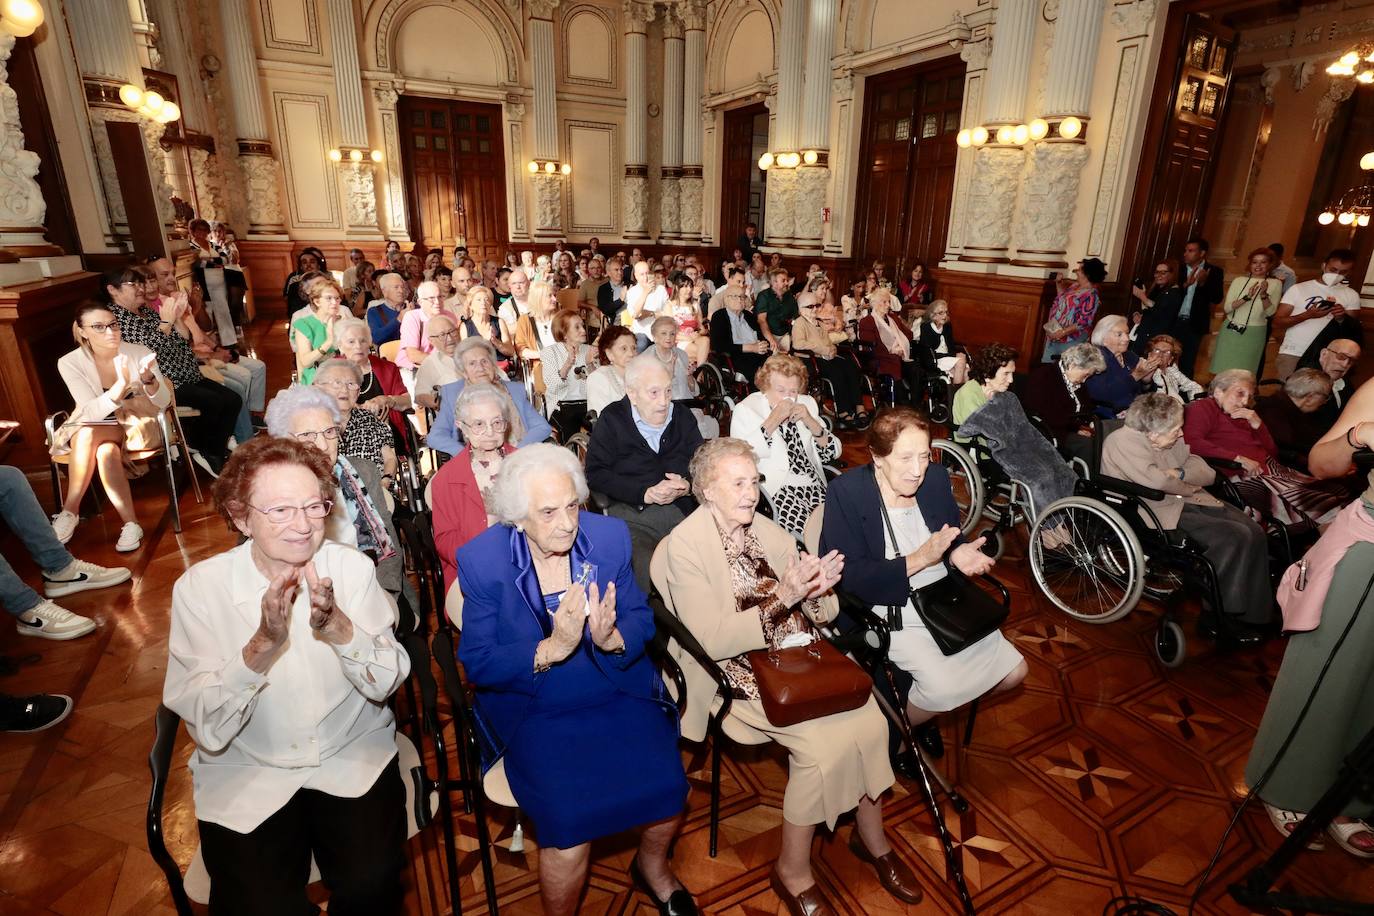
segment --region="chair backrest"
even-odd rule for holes
[[[398,339],[381,344],[378,348],[379,355],[387,361],[395,363],[401,347],[401,343]]]
[[[578,306],[578,291],[575,287],[570,289],[562,289],[557,292],[557,305],[560,310],[576,310]]]
[[[166,878],[178,916],[192,916],[193,910],[185,889],[184,879],[180,868],[166,848],[162,827],[162,810],[167,781],[170,775],[176,740],[181,722],[179,715],[163,705],[159,705],[155,717],[155,739],[148,758],[152,778],[145,827],[149,851]]]
[[[808,552],[814,555],[819,555],[820,549],[820,539],[824,515],[824,503],[820,503],[811,513],[804,525],[803,532],[803,542]]]

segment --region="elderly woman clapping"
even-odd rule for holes
[[[693,456],[690,474],[700,507],[666,537],[655,552],[651,574],[660,593],[730,681],[733,703],[724,728],[729,733],[776,741],[789,751],[789,776],[783,800],[782,847],[771,876],[772,888],[792,913],[829,913],[831,908],[814,880],[810,858],[815,827],[822,822],[833,828],[839,818],[857,806],[856,825],[849,847],[863,860],[874,864],[885,888],[902,902],[918,903],[923,895],[913,874],[891,849],[883,829],[881,796],[895,781],[887,753],[887,725],[871,696],[862,707],[784,726],[774,725],[765,713],[749,653],[819,639],[815,626],[832,620],[839,607],[830,591],[840,578],[845,559],[835,551],[821,557],[798,553],[796,542],[783,528],[756,513],[759,472],[751,445],[729,437],[707,441]],[[702,739],[716,686],[690,655],[674,647],[689,686],[684,731],[689,739]]]
[[[1228,628],[1239,635],[1257,638],[1254,628],[1264,626],[1271,617],[1273,602],[1268,567],[1267,543],[1264,531],[1240,509],[1218,500],[1202,488],[1213,484],[1216,473],[1203,459],[1193,454],[1183,438],[1184,406],[1176,399],[1159,391],[1138,397],[1126,411],[1125,425],[1108,435],[1103,446],[1101,472],[1106,475],[1167,493],[1163,499],[1146,501],[1154,517],[1165,530],[1180,530],[1200,543],[1218,578],[1222,607],[1207,608],[1213,616],[1226,612],[1242,623]],[[1148,525],[1152,521],[1148,514],[1141,512]]]
[[[342,435],[339,450],[346,457],[369,461],[381,470],[384,480],[395,474],[396,458],[391,429],[377,415],[365,409],[359,409],[358,398],[364,377],[354,362],[340,358],[326,361],[316,372],[314,386],[325,391],[335,398],[341,415]]]
[[[533,822],[540,841],[540,887],[545,912],[554,916],[576,913],[587,877],[591,841],[641,827],[640,850],[629,866],[633,877],[664,912],[695,914],[695,906],[668,866],[667,849],[680,824],[688,789],[677,745],[676,709],[662,698],[661,682],[645,651],[654,631],[652,614],[632,572],[630,538],[623,521],[580,511],[589,493],[581,465],[571,451],[548,443],[526,447],[505,458],[492,495],[493,514],[500,523],[457,550],[458,581],[465,599],[459,658],[476,693],[475,711],[491,741],[483,763],[488,772],[499,763],[516,801]]]
[[[371,331],[365,320],[345,316],[335,324],[334,331],[341,357],[355,364],[362,376],[357,401],[359,405],[380,417],[391,416],[396,425],[404,422],[400,412],[410,408],[411,400],[396,364],[373,353]]]
[[[210,907],[216,913],[310,912],[306,886],[312,852],[330,891],[330,910],[345,913],[391,913],[401,907],[405,837],[405,792],[396,758],[394,718],[386,700],[409,674],[409,658],[394,638],[395,608],[355,549],[325,539],[325,528],[336,490],[329,461],[320,451],[294,439],[258,437],[239,447],[227,462],[213,490],[218,510],[244,543],[190,568],[173,589],[164,703],[184,719],[196,747],[190,758],[201,848],[211,880]]]
[[[1143,381],[1153,375],[1160,363],[1153,355],[1144,359],[1129,350],[1130,341],[1127,320],[1121,315],[1108,315],[1098,321],[1092,332],[1091,343],[1099,347],[1104,359],[1105,369],[1089,378],[1085,386],[1090,396],[1094,399],[1098,416],[1109,419],[1121,416],[1140,392]]]

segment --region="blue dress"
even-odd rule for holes
[[[1106,369],[1088,378],[1083,386],[1096,403],[1095,410],[1098,415],[1107,419],[1115,418],[1120,412],[1124,411],[1141,392],[1140,382],[1133,377],[1132,372],[1141,357],[1128,350],[1123,355],[1125,362],[1124,367],[1107,348],[1099,345],[1106,364]]]
[[[592,565],[599,589],[614,580],[617,594],[617,625],[625,642],[625,652],[618,656],[598,650],[585,630],[582,645],[568,658],[542,674],[533,672],[535,646],[552,631],[552,615],[560,595],[541,595],[524,534],[506,526],[495,526],[457,550],[456,557],[465,606],[459,657],[476,692],[475,712],[483,745],[484,769],[502,758],[514,798],[533,823],[541,846],[567,848],[676,815],[684,807],[688,788],[677,743],[679,733],[676,707],[666,698],[659,673],[644,651],[654,632],[652,614],[632,575],[628,529],[620,520],[583,512],[570,560],[574,578],[584,562]]]

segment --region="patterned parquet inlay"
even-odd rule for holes
[[[1110,898],[1138,893],[1185,913],[1188,897],[1233,812],[1245,760],[1282,652],[1281,642],[1254,653],[1223,655],[1194,637],[1184,666],[1164,670],[1150,650],[1157,610],[1147,604],[1115,625],[1093,626],[1065,619],[1036,594],[1025,570],[1023,545],[1014,540],[996,572],[1014,593],[1008,634],[1030,663],[1025,688],[981,709],[971,745],[956,749],[964,715],[945,716],[946,770],[972,804],[968,813],[944,812],[968,883],[980,913],[1098,915]],[[83,522],[71,546],[77,555],[98,563],[132,565],[134,585],[71,597],[63,603],[101,623],[96,634],[65,644],[23,639],[0,620],[0,654],[22,658],[19,673],[0,678],[0,692],[67,692],[78,706],[62,726],[34,735],[0,735],[0,912],[9,916],[173,913],[164,882],[147,852],[144,831],[152,721],[164,678],[170,586],[190,564],[227,547],[231,539],[211,507],[183,498],[184,531],[174,534],[157,479],[134,483],[146,536],[142,550],[122,558],[112,550],[118,526],[107,517]],[[709,760],[704,748],[683,744],[691,784],[690,817],[674,858],[680,876],[707,913],[745,916],[783,912],[766,879],[779,843],[786,760],[775,749],[730,747],[725,755],[719,855],[707,856]],[[900,782],[885,804],[892,845],[925,882],[926,900],[908,908],[890,898],[845,846],[849,824],[816,841],[816,877],[840,911],[848,914],[957,913],[957,903],[930,817],[915,787]],[[536,845],[527,834],[523,853],[509,850],[515,824],[510,812],[498,808],[490,815],[497,844],[495,874],[502,911],[517,916],[539,913]],[[1257,809],[1239,824],[1197,909],[1204,914],[1243,913],[1224,889],[1277,845],[1279,837]],[[1283,881],[1286,888],[1374,901],[1374,870],[1328,845],[1326,852],[1304,853]],[[584,914],[653,913],[649,900],[634,891],[626,874],[634,844],[626,837],[597,846]],[[411,843],[407,911],[414,914],[447,913],[444,867],[436,833],[428,830]],[[183,866],[192,856],[196,839],[184,730],[164,815],[170,848]],[[486,911],[473,819],[458,811],[460,878],[466,913]],[[281,383],[290,366],[279,324],[260,321],[251,334]],[[37,576],[25,554],[6,532],[0,546],[22,575]],[[35,479],[36,491],[46,500],[46,481]],[[862,458],[851,440],[848,458]]]

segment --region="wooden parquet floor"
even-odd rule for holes
[[[944,722],[947,769],[973,806],[967,814],[945,811],[974,900],[982,913],[1096,915],[1118,894],[1140,894],[1182,912],[1236,805],[1235,791],[1283,649],[1278,642],[1259,652],[1222,655],[1194,638],[1186,664],[1173,671],[1159,666],[1150,649],[1157,611],[1146,605],[1118,624],[1094,626],[1067,620],[1035,593],[1016,543],[996,570],[1014,594],[1008,634],[1030,662],[1025,688],[981,710],[971,746],[955,752],[962,716]],[[111,548],[118,527],[107,518],[83,522],[71,546],[85,560],[134,567],[133,585],[71,597],[63,603],[101,623],[95,634],[66,644],[22,639],[0,623],[0,654],[39,657],[0,681],[6,693],[64,692],[77,701],[66,723],[36,735],[0,735],[0,912],[9,916],[173,913],[163,878],[147,853],[144,831],[152,721],[163,683],[171,584],[190,564],[229,546],[232,539],[210,506],[183,497],[184,531],[174,534],[157,481],[135,483],[147,537],[140,552],[121,558]],[[786,759],[774,750],[730,748],[725,757],[720,852],[707,857],[707,759],[700,747],[683,745],[692,784],[689,824],[677,847],[675,867],[706,913],[742,916],[783,913],[766,880],[779,840]],[[818,879],[842,913],[958,913],[929,816],[914,787],[899,782],[885,806],[892,844],[924,881],[926,902],[906,909],[887,895],[844,845],[849,825],[817,840],[814,860]],[[1329,845],[1324,853],[1303,853],[1282,884],[1297,891],[1374,900],[1374,870]],[[1253,810],[1233,833],[1197,912],[1240,914],[1223,889],[1279,843],[1260,810]],[[597,847],[584,914],[653,913],[626,877],[632,842],[626,838]],[[495,879],[503,913],[538,914],[535,846],[527,836],[525,853],[510,853],[511,819],[498,809],[491,818],[498,843]],[[411,842],[407,910],[414,915],[448,912],[438,833],[429,830]],[[165,804],[169,848],[184,866],[196,842],[184,730]],[[459,813],[460,877],[466,913],[486,911],[471,817]],[[290,367],[279,323],[258,322],[252,337],[282,383]],[[37,574],[7,533],[0,546],[22,575]]]

